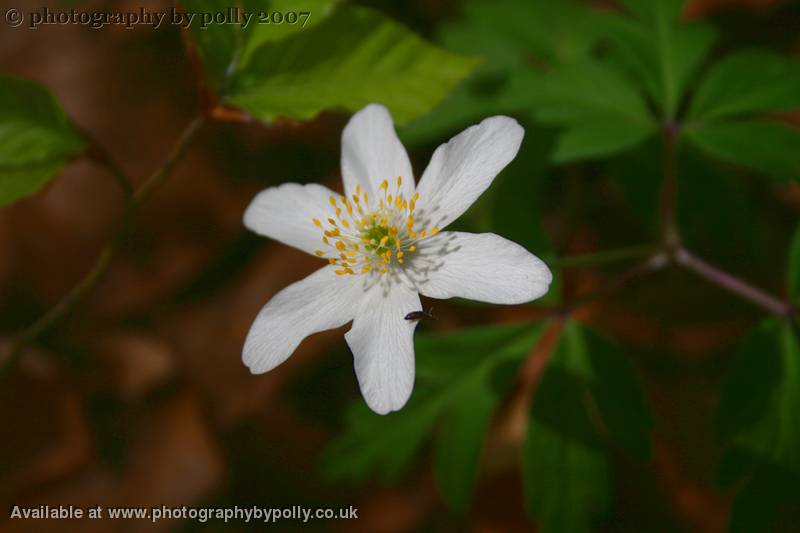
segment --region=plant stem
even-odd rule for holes
[[[134,192],[132,182],[126,174],[109,155],[105,148],[98,142],[90,132],[82,128],[78,128],[82,135],[89,141],[90,145],[87,153],[88,157],[109,171],[112,176],[123,191],[127,202],[131,202]]]
[[[750,302],[775,315],[791,318],[796,314],[797,310],[791,303],[787,303],[744,281],[712,265],[685,249],[681,248],[674,255],[676,263],[693,272],[707,281],[741,298]]]
[[[100,280],[106,272],[114,256],[125,240],[129,223],[135,212],[150,196],[159,184],[166,179],[182,156],[204,121],[204,116],[199,116],[191,121],[182,132],[166,159],[161,165],[130,198],[118,229],[101,251],[90,271],[55,305],[21,333],[13,345],[5,366],[14,364],[27,347],[31,343],[71,310]],[[116,165],[111,164],[110,169]]]
[[[654,254],[660,250],[661,246],[657,244],[642,244],[582,255],[562,257],[549,262],[552,267],[565,269],[574,268],[590,267],[603,264],[639,258]]]
[[[632,281],[642,276],[662,269],[669,264],[669,256],[664,252],[656,254],[637,264],[617,277],[611,279],[596,289],[562,307],[558,312],[563,316],[567,316],[583,305],[600,299],[619,290]]]
[[[660,197],[661,230],[664,244],[669,248],[675,248],[680,245],[681,239],[676,215],[678,187],[677,170],[677,146],[680,134],[680,128],[678,124],[673,122],[668,122],[663,129],[664,152],[663,157],[663,182]]]

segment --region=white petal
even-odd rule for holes
[[[344,129],[342,135],[342,144],[341,165],[345,191],[349,198],[355,191],[357,183],[374,199],[382,181],[389,180],[389,193],[396,191],[396,179],[400,175],[403,180],[401,191],[408,200],[414,193],[414,181],[411,165],[406,151],[396,134],[391,116],[384,106],[376,104],[370,104],[353,116]]]
[[[353,319],[364,294],[361,284],[352,276],[337,276],[334,272],[336,267],[329,265],[280,291],[262,308],[251,327],[243,349],[243,362],[255,374],[271,370],[286,360],[294,351],[304,338],[314,333],[342,326]]]
[[[263,190],[253,199],[244,214],[244,223],[246,227],[258,233],[311,254],[322,246],[322,230],[313,224],[312,219],[317,218],[324,222],[333,210],[329,202],[330,196],[340,197],[328,188],[317,184],[306,184],[287,183],[282,185]]]
[[[416,321],[404,320],[409,312],[422,310],[417,293],[400,284],[396,284],[388,290],[380,286],[375,286],[363,301],[353,322],[352,329],[346,333],[345,338],[353,354],[355,370],[363,397],[370,408],[378,414],[384,414],[401,409],[409,398],[413,387],[415,368],[413,338]]]
[[[437,148],[417,187],[420,197],[417,203],[417,219],[426,227],[444,227],[465,212],[489,186],[496,176],[517,154],[525,131],[514,119],[504,116],[494,116],[468,128]]]
[[[478,234],[455,232],[442,232],[434,237],[421,241],[418,247],[418,257],[414,257],[413,267],[410,271],[420,293],[426,296],[439,299],[457,297],[497,304],[519,304],[531,301],[546,294],[552,279],[552,274],[546,265],[538,258],[519,245],[492,233]]]

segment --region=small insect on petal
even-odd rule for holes
[[[405,315],[404,319],[410,321],[417,321],[421,320],[426,317],[433,318],[432,312],[433,308],[430,308],[427,312],[423,310],[412,311]]]

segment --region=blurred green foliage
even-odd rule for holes
[[[478,474],[478,468],[485,435],[492,416],[500,401],[513,383],[517,368],[533,348],[543,329],[541,324],[482,326],[445,335],[418,335],[416,341],[417,381],[412,399],[401,411],[384,416],[376,415],[361,402],[354,403],[349,414],[346,430],[331,444],[324,459],[324,472],[329,479],[361,481],[375,474],[386,483],[395,480],[405,471],[416,454],[432,433],[436,434],[433,461],[436,481],[446,502],[454,510],[464,511],[469,503]]]
[[[788,270],[788,281],[789,295],[792,301],[800,304],[800,224],[795,231],[790,247]]]
[[[51,93],[36,83],[0,74],[0,206],[8,204],[37,191],[59,172],[67,160],[81,152],[85,147],[84,141]]]
[[[534,395],[523,456],[523,474],[528,512],[536,518],[542,531],[590,531],[609,510],[612,502],[613,484],[610,450],[614,449],[640,460],[648,460],[650,453],[650,434],[653,422],[638,380],[628,360],[614,344],[574,321],[569,321],[565,326],[559,344],[551,355],[547,367]]]
[[[720,481],[725,485],[744,480],[745,486],[735,501],[731,519],[731,531],[771,531],[788,518],[784,515],[791,506],[800,504],[800,493],[787,487],[800,487],[800,418],[795,414],[800,401],[800,348],[796,326],[776,320],[766,320],[745,341],[739,350],[722,392],[717,418],[717,428],[720,440],[729,448],[720,467]]]

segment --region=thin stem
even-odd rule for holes
[[[87,154],[91,159],[107,169],[120,187],[125,195],[126,201],[131,201],[133,196],[134,191],[132,183],[127,175],[116,163],[109,155],[105,148],[97,141],[91,133],[83,129],[80,129],[81,133],[90,143]]]
[[[662,269],[669,264],[669,256],[665,253],[657,253],[629,269],[618,276],[609,280],[598,288],[577,299],[561,308],[559,312],[562,316],[566,316],[572,313],[578,308],[584,305],[602,298],[621,289],[637,278]]]
[[[138,189],[134,195],[134,202],[140,205],[145,202],[153,192],[165,179],[171,172],[184,153],[192,139],[205,121],[205,116],[201,115],[193,119],[184,129],[177,140],[167,158],[160,168],[146,180],[144,184]]]
[[[663,135],[664,150],[663,159],[663,181],[660,199],[661,229],[663,241],[668,248],[675,248],[680,245],[681,239],[676,215],[678,187],[677,170],[677,144],[679,139],[680,131],[678,124],[670,122],[664,126]]]
[[[587,267],[639,258],[651,255],[659,251],[662,247],[657,244],[642,244],[582,255],[562,257],[549,262],[552,267],[566,269]]]
[[[756,305],[773,314],[789,318],[796,314],[797,310],[791,303],[785,302],[746,282],[712,265],[685,249],[679,249],[674,256],[676,263],[695,273],[700,277],[713,284]]]
[[[54,306],[21,333],[12,347],[7,363],[14,364],[28,345],[74,308],[77,303],[97,284],[106,272],[115,254],[124,242],[130,221],[136,209],[146,201],[159,184],[163,182],[172,171],[203,123],[204,117],[200,116],[192,120],[182,132],[165,161],[161,165],[132,196],[128,204],[118,229],[102,250],[89,272]]]

